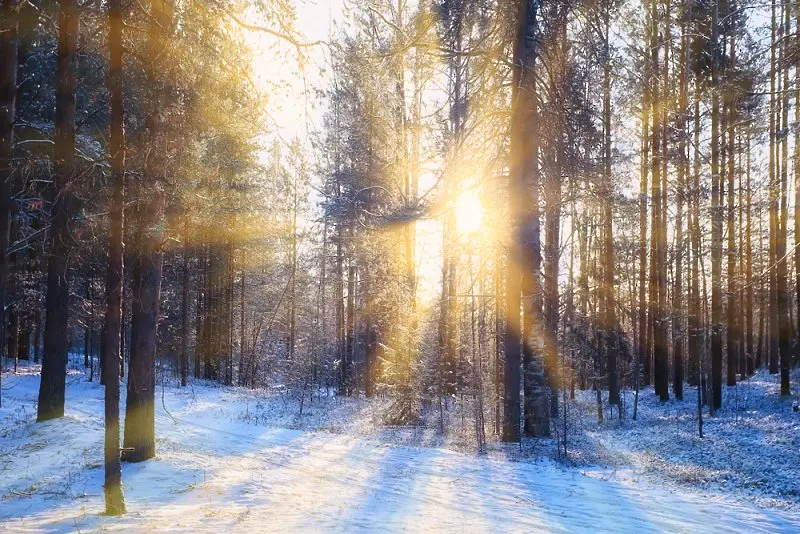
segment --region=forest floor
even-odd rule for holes
[[[444,412],[445,436],[439,432],[439,411],[431,406],[424,414],[424,424],[412,429],[388,428],[380,423],[390,401],[318,397],[299,414],[299,400],[283,393],[220,387],[197,380],[191,388],[159,387],[156,413],[157,457],[149,462],[122,465],[128,514],[121,518],[104,517],[102,488],[103,390],[77,369],[68,375],[66,415],[62,420],[34,423],[39,379],[36,368],[21,368],[19,374],[3,373],[0,415],[0,532],[175,531],[449,531],[521,531],[797,532],[799,528],[800,414],[791,412],[791,402],[777,398],[774,376],[760,375],[726,392],[729,407],[705,422],[706,438],[698,440],[691,393],[681,402],[659,403],[647,389],[641,396],[637,421],[615,418],[598,427],[592,392],[580,392],[567,409],[568,460],[555,461],[556,440],[526,440],[522,447],[503,445],[490,438],[488,455],[476,456],[468,401]]]

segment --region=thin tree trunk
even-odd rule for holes
[[[754,375],[754,346],[753,313],[754,300],[753,295],[752,258],[752,245],[751,238],[752,234],[751,230],[752,226],[752,194],[751,169],[751,138],[750,123],[747,124],[746,131],[746,211],[745,264],[745,277],[746,291],[745,295],[746,333],[746,355],[747,363],[746,372],[748,377]]]
[[[559,380],[558,363],[559,287],[560,225],[562,196],[561,186],[563,163],[566,156],[564,133],[566,129],[565,117],[559,112],[558,138],[555,142],[555,151],[549,155],[553,165],[545,181],[544,188],[545,213],[544,280],[543,302],[544,344],[544,365],[545,373],[550,390],[550,399],[551,417],[555,418],[559,415],[557,390],[561,385]],[[551,95],[563,92],[566,76],[566,59],[568,51],[566,12],[559,8],[557,25],[558,45],[560,61],[557,81],[551,78]]]
[[[189,217],[187,211],[183,218],[183,247],[182,270],[182,305],[181,328],[181,350],[180,371],[181,387],[187,386],[188,370],[188,347],[189,325],[189,262],[190,247],[189,246]]]
[[[603,9],[604,23],[604,47],[603,118],[604,142],[603,149],[604,171],[604,242],[603,249],[604,279],[601,285],[603,289],[604,313],[604,331],[606,342],[606,354],[607,358],[606,367],[609,395],[609,404],[618,406],[620,402],[618,373],[617,369],[618,339],[618,327],[615,309],[616,301],[614,286],[615,272],[615,260],[613,234],[613,192],[611,155],[612,151],[611,116],[611,62],[609,41],[610,37],[610,18],[609,9]]]
[[[769,372],[775,375],[778,371],[778,309],[777,270],[775,266],[777,260],[778,210],[779,195],[778,190],[778,163],[777,122],[776,73],[777,64],[776,53],[777,41],[776,28],[777,2],[773,0],[772,5],[770,63],[770,103],[769,107],[770,121],[769,181],[769,259],[768,263],[770,283],[769,283],[768,348]]]
[[[722,401],[722,302],[721,273],[722,236],[721,197],[720,185],[721,181],[719,160],[720,158],[719,127],[720,112],[718,75],[719,67],[719,45],[718,38],[719,0],[715,0],[712,6],[712,79],[711,83],[712,99],[711,163],[712,181],[712,334],[711,361],[712,405],[714,409],[720,408]]]
[[[648,248],[647,227],[648,181],[650,158],[649,150],[650,142],[649,130],[650,126],[651,94],[651,85],[648,78],[649,70],[649,62],[645,61],[645,79],[649,82],[644,84],[642,105],[641,140],[639,207],[639,226],[640,230],[639,243],[639,261],[638,336],[639,342],[636,373],[639,373],[640,362],[644,360],[645,383],[649,383],[649,349],[648,306],[646,289],[648,280],[647,271],[647,252]],[[652,40],[649,21],[650,11],[645,8],[645,41],[650,44]],[[639,379],[638,375],[635,380],[638,387]],[[582,274],[584,267],[582,263],[581,268]]]
[[[738,364],[738,310],[736,280],[737,275],[736,270],[737,259],[735,217],[735,130],[735,108],[736,102],[728,96],[727,107],[727,170],[728,183],[727,230],[728,236],[727,257],[727,294],[728,298],[727,315],[727,386],[736,386],[736,376]],[[735,68],[735,38],[732,31],[730,38],[729,68]]]
[[[246,288],[246,276],[245,271],[246,267],[245,258],[245,250],[242,248],[242,261],[240,285],[240,318],[239,322],[240,330],[240,353],[238,373],[238,381],[239,385],[245,385],[242,381],[243,371],[246,367],[246,363],[245,359],[248,352],[247,341],[247,327],[245,302]]]
[[[794,218],[794,239],[795,247],[794,251],[795,267],[795,286],[797,309],[797,330],[800,335],[800,56],[795,54],[795,99],[794,106],[795,110],[794,125],[794,167],[795,195]],[[800,42],[800,8],[795,3],[795,43]],[[748,196],[749,194],[749,159],[750,155],[749,148],[750,139],[748,129]],[[749,225],[749,204],[748,206],[748,227]],[[750,251],[748,246],[748,265]],[[748,306],[748,315],[751,310]]]
[[[676,206],[675,229],[676,239],[673,308],[673,391],[676,399],[683,400],[684,365],[684,340],[683,277],[684,236],[683,231],[683,212],[686,189],[686,177],[688,165],[687,146],[686,140],[688,75],[687,77],[688,45],[687,18],[691,16],[691,5],[684,4],[681,20],[681,36],[679,82],[679,110],[678,114],[679,130],[679,156],[677,168]]]
[[[789,44],[786,39],[790,33],[790,7],[787,0],[782,0],[782,10],[784,17],[780,62],[783,74],[782,131],[787,133],[782,135],[781,148],[780,197],[780,216],[777,247],[778,260],[777,267],[777,294],[778,300],[780,373],[781,396],[790,396],[791,336],[791,323],[790,314],[791,300],[789,295],[787,279],[788,264],[787,251],[788,215],[788,120],[789,96],[788,69],[784,63],[792,52],[788,49]]]

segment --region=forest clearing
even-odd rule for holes
[[[127,506],[134,511],[121,520],[103,515],[102,479],[103,391],[75,368],[68,376],[69,402],[63,423],[42,425],[34,423],[37,373],[32,369],[12,377],[0,419],[4,423],[0,459],[0,530],[11,532],[184,531],[286,532],[291,531],[370,531],[559,532],[641,530],[657,532],[794,532],[800,521],[800,497],[797,471],[782,469],[787,463],[800,462],[800,422],[778,407],[754,404],[775,381],[768,379],[744,393],[738,417],[720,413],[710,446],[688,455],[673,443],[692,433],[693,421],[682,420],[682,412],[693,413],[691,405],[670,407],[674,415],[665,415],[656,402],[644,404],[640,422],[613,430],[596,426],[589,412],[585,425],[574,421],[577,443],[570,463],[556,457],[554,440],[521,449],[494,441],[486,456],[476,458],[472,433],[452,425],[454,436],[441,437],[435,428],[381,429],[380,418],[388,403],[320,396],[299,416],[299,400],[282,393],[260,393],[199,382],[192,390],[166,385],[156,413],[158,458],[154,462],[123,466]],[[603,445],[606,457],[580,459]],[[780,435],[795,435],[794,442],[780,443]],[[636,458],[645,451],[660,461]],[[753,434],[742,440],[743,431]]]
[[[0,0],[0,532],[172,531],[497,532],[800,532],[800,4],[787,0]]]

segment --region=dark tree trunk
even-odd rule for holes
[[[152,237],[138,240],[137,246],[142,247],[136,254],[133,270],[132,325],[126,408],[123,461],[134,462],[146,460],[155,455],[154,403],[155,385],[155,358],[161,278],[161,264],[160,241]],[[158,207],[149,207],[145,210],[158,210]]]
[[[777,131],[779,124],[777,124],[776,69],[777,65],[776,52],[777,43],[776,26],[777,8],[775,0],[773,0],[772,5],[770,63],[770,103],[769,107],[770,123],[769,180],[769,297],[766,346],[769,369],[770,373],[774,374],[778,372],[778,311],[777,270],[774,265],[777,259],[778,212],[779,193],[778,178],[778,154]]]
[[[347,332],[345,319],[344,266],[344,261],[343,242],[346,236],[343,223],[339,221],[336,226],[336,319],[337,345],[337,352],[339,360],[339,388],[341,392],[345,392],[345,367],[347,343],[346,344]]]
[[[683,211],[686,192],[686,181],[688,166],[687,144],[686,139],[687,135],[688,79],[687,73],[689,32],[687,27],[692,7],[691,3],[683,8],[681,20],[681,36],[679,82],[679,111],[678,116],[680,141],[677,172],[678,176],[676,194],[676,241],[673,307],[673,392],[677,400],[683,400],[685,330],[684,328],[683,273],[684,244],[683,223]]]
[[[787,246],[788,223],[788,142],[789,79],[788,74],[789,69],[785,64],[792,53],[789,49],[789,44],[787,40],[790,30],[790,7],[786,0],[782,0],[782,10],[784,17],[780,63],[783,72],[782,123],[781,131],[788,133],[782,135],[781,148],[780,197],[780,218],[778,229],[777,252],[779,259],[777,265],[777,282],[779,346],[781,396],[790,396],[790,378],[792,330],[790,315],[791,311],[791,300],[788,287],[788,269]]]
[[[638,361],[644,361],[645,384],[649,381],[648,317],[647,292],[647,252],[648,248],[647,231],[648,178],[649,168],[649,130],[651,101],[650,84],[645,82],[643,91],[642,108],[640,174],[639,207],[639,226],[640,230],[639,243],[638,331]],[[651,42],[650,25],[645,23],[645,42]],[[640,371],[637,364],[635,383],[638,385]],[[645,65],[645,75],[649,68]]]
[[[603,249],[604,279],[601,285],[603,292],[604,326],[606,361],[606,370],[609,394],[609,405],[620,405],[619,383],[617,367],[618,342],[618,327],[616,315],[616,298],[614,286],[615,275],[613,229],[613,184],[612,180],[611,87],[610,24],[609,9],[603,9],[604,29],[603,42],[604,46],[603,117],[604,142],[603,147],[603,162],[604,174],[603,197],[604,226],[603,230],[604,240]]]
[[[132,328],[126,409],[123,460],[134,462],[146,460],[155,455],[154,416],[155,366],[163,255],[162,246],[164,239],[163,221],[165,196],[163,192],[165,167],[163,117],[162,107],[166,105],[158,67],[165,64],[168,33],[172,24],[173,0],[152,0],[148,46],[152,60],[147,67],[147,77],[153,99],[147,119],[148,140],[154,151],[145,166],[143,187],[139,190],[137,239],[133,271]],[[146,198],[147,188],[155,192]]]
[[[726,119],[728,123],[727,134],[727,174],[728,182],[727,231],[728,235],[727,266],[728,299],[727,314],[727,349],[726,353],[727,359],[726,374],[728,386],[736,386],[736,375],[738,366],[739,330],[738,318],[739,306],[737,302],[736,274],[737,256],[736,246],[735,207],[735,113],[735,102],[728,96]],[[730,45],[729,68],[734,69],[735,38],[731,33]]]
[[[0,341],[0,374],[2,374],[2,363],[5,351],[5,307],[9,268],[6,251],[9,245],[13,163],[15,108],[17,89],[17,39],[19,4],[18,0],[2,0],[0,7]],[[0,392],[0,406],[2,395]]]
[[[355,316],[355,292],[356,284],[357,270],[353,257],[349,258],[348,275],[346,322],[345,351],[344,358],[342,364],[342,383],[345,396],[351,396],[353,391],[353,372],[352,368],[356,349],[355,337],[356,333]],[[351,220],[349,232],[350,242],[352,243],[354,235],[354,222]]]
[[[538,31],[537,2],[530,2],[524,13],[520,12],[521,22],[524,26],[518,36],[519,84],[516,97],[515,120],[520,121],[515,127],[523,129],[511,133],[522,136],[515,146],[522,154],[514,154],[521,159],[512,161],[518,174],[513,177],[510,194],[517,198],[521,226],[519,230],[520,264],[515,267],[521,276],[522,308],[522,341],[524,412],[524,431],[527,436],[541,437],[550,435],[546,378],[544,374],[541,333],[542,321],[541,249],[539,200],[540,196],[538,89],[536,73],[537,45],[534,37]]]
[[[123,219],[125,156],[122,57],[122,25],[120,0],[109,0],[109,13],[110,70],[108,80],[108,87],[110,99],[110,144],[112,195],[109,217],[109,238],[106,286],[104,340],[102,357],[105,363],[105,445],[104,449],[105,471],[104,491],[107,515],[118,515],[125,512],[125,505],[122,491],[119,441],[120,427],[119,415],[120,399],[120,343],[122,328],[122,290],[124,282],[123,245]]]
[[[653,111],[652,138],[652,158],[651,162],[652,174],[652,229],[651,248],[650,301],[653,348],[653,369],[655,392],[663,399],[668,392],[665,390],[667,349],[665,305],[665,287],[663,283],[661,263],[664,252],[665,239],[662,221],[663,213],[662,148],[661,148],[665,114],[655,105]],[[651,52],[651,57],[653,104],[661,102],[661,84],[667,81],[659,79],[660,65],[659,58],[660,40],[657,2],[651,2],[651,20],[654,43]]]
[[[195,344],[193,374],[194,378],[201,378],[202,374],[201,365],[204,361],[205,345],[203,336],[204,332],[206,292],[206,267],[204,249],[203,243],[197,243],[194,249],[198,251],[197,255],[199,271],[197,284],[198,288],[196,302],[195,325]]]
[[[712,79],[711,85],[712,95],[712,109],[711,120],[712,124],[711,141],[712,201],[712,324],[711,370],[712,407],[716,409],[721,407],[722,399],[722,289],[721,285],[722,243],[722,194],[720,187],[722,180],[720,173],[720,163],[719,122],[720,116],[718,86],[719,54],[718,31],[719,9],[719,1],[715,0],[712,6]]]
[[[745,282],[746,286],[745,299],[746,333],[746,370],[747,376],[751,376],[755,373],[754,358],[754,327],[753,318],[754,294],[752,270],[752,196],[751,167],[751,141],[750,124],[746,128],[746,195],[745,202],[746,206],[745,269]]]
[[[90,315],[87,320],[84,330],[84,368],[87,369],[90,367],[91,349],[91,332],[89,324]],[[91,299],[90,298],[90,285],[87,280],[87,300]]]
[[[20,324],[20,319],[19,312],[11,308],[9,316],[9,325],[10,333],[8,345],[8,354],[14,361],[14,372],[16,373],[18,369],[18,356],[19,346]]]
[[[182,305],[181,328],[181,344],[180,371],[181,387],[187,386],[188,370],[188,347],[189,325],[189,256],[190,252],[189,243],[189,220],[188,213],[185,213],[183,223],[183,247],[182,270]]]
[[[559,280],[560,234],[560,223],[562,198],[561,183],[566,152],[565,148],[566,120],[562,110],[558,110],[558,123],[556,130],[558,138],[554,142],[553,149],[549,157],[551,165],[544,184],[545,222],[543,315],[544,347],[544,368],[550,391],[550,399],[551,417],[558,417],[558,390],[561,385],[558,370]],[[550,88],[551,94],[559,95],[564,91],[567,69],[566,59],[568,52],[566,9],[560,6],[557,10],[556,32],[558,43],[557,55],[560,59],[558,74],[550,79]]]
[[[41,333],[42,319],[40,310],[36,310],[33,319],[35,323],[34,327],[33,340],[33,363],[39,363],[41,356]]]
[[[60,0],[58,17],[59,27],[57,60],[58,66],[56,97],[55,141],[55,170],[52,184],[47,193],[48,200],[52,203],[52,215],[49,239],[50,253],[48,260],[46,310],[43,359],[38,404],[37,421],[43,421],[63,416],[68,343],[69,276],[68,269],[68,255],[72,246],[69,225],[72,207],[72,195],[69,185],[75,173],[75,64],[78,32],[78,14],[75,0]]]
[[[125,280],[123,277],[123,282],[121,288],[121,305],[122,309],[121,314],[120,350],[120,377],[125,378],[126,343],[127,320],[128,314],[126,303],[126,289]],[[124,219],[124,206],[123,208],[123,241],[124,243],[125,230]],[[123,275],[126,276],[126,270],[123,268]]]
[[[794,152],[793,156],[794,164],[795,197],[794,218],[794,231],[795,247],[794,251],[795,269],[795,287],[797,307],[797,330],[800,335],[800,89],[800,56],[795,51],[795,98],[794,107],[795,111],[794,138]],[[800,42],[800,7],[795,5],[795,43]],[[748,198],[749,196],[749,175],[750,139],[748,130],[747,146],[748,168]],[[750,315],[748,328],[752,329],[752,319]],[[749,247],[748,249],[748,276],[749,272]],[[749,201],[748,203],[748,228],[749,224]],[[748,338],[748,345],[753,341]],[[748,314],[750,314],[750,307],[747,308]],[[796,358],[798,355],[796,349],[795,351]]]
[[[504,380],[505,389],[502,440],[508,442],[520,441],[520,367],[523,354],[525,361],[525,433],[532,436],[546,436],[550,434],[546,384],[541,361],[534,352],[539,345],[536,331],[541,323],[541,304],[539,274],[540,256],[540,240],[538,198],[538,145],[535,63],[536,59],[537,3],[521,0],[517,7],[517,29],[515,37],[512,100],[512,120],[509,189],[509,215],[512,222],[512,246],[507,262],[506,295],[506,323],[504,331],[505,367]],[[520,316],[523,292],[525,299],[522,321]]]

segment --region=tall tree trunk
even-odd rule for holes
[[[38,405],[37,420],[43,421],[63,416],[68,343],[69,276],[68,267],[68,254],[72,247],[69,224],[72,208],[72,195],[69,185],[75,173],[75,61],[77,50],[78,24],[78,14],[75,0],[59,0],[59,27],[57,63],[58,68],[56,96],[55,143],[55,171],[52,184],[48,192],[48,199],[52,204],[52,214],[49,240],[50,254],[48,261],[46,306],[43,359]]]
[[[728,184],[727,229],[728,236],[727,251],[727,292],[728,296],[727,317],[727,386],[736,386],[736,376],[738,364],[738,310],[736,280],[737,275],[736,270],[737,258],[735,217],[735,126],[736,114],[735,109],[736,103],[731,97],[727,97],[727,169]],[[731,31],[730,42],[729,69],[735,68],[735,35]]]
[[[445,211],[443,225],[443,280],[447,280],[442,286],[442,309],[440,331],[443,389],[446,395],[455,395],[457,388],[457,347],[459,343],[457,287],[457,250],[455,239],[457,230],[455,211],[451,209]],[[467,106],[468,101],[466,77],[468,54],[463,54],[464,40],[464,2],[460,1],[451,4],[447,9],[444,19],[448,26],[445,37],[448,47],[457,52],[448,58],[450,121],[451,132],[450,147],[450,163],[458,162],[464,137]],[[452,165],[445,179],[445,197],[451,201],[457,193],[459,177]]]
[[[355,315],[356,295],[355,295],[358,272],[354,257],[356,251],[351,245],[350,256],[348,259],[348,287],[347,302],[346,325],[346,341],[345,354],[343,366],[343,381],[345,396],[351,396],[353,392],[353,372],[352,368],[356,351],[356,330]],[[351,218],[349,232],[349,239],[350,243],[354,243],[355,233],[355,222]]]
[[[153,101],[146,120],[148,133],[147,139],[153,151],[144,168],[144,187],[139,188],[138,216],[139,220],[137,248],[134,268],[133,289],[131,352],[129,369],[126,408],[123,460],[133,462],[146,460],[155,456],[155,355],[157,343],[163,252],[164,231],[163,225],[165,194],[163,190],[166,161],[163,125],[163,107],[167,105],[158,67],[165,65],[168,54],[168,33],[171,26],[174,7],[173,0],[152,0],[148,36],[149,61],[146,71],[148,83],[152,91]],[[154,190],[152,197],[146,200],[142,198],[148,190]]]
[[[347,334],[345,318],[344,269],[344,263],[343,242],[346,235],[342,221],[338,221],[336,225],[336,307],[337,341],[338,356],[340,364],[339,373],[339,386],[340,392],[344,392],[346,383],[345,379],[346,345]]]
[[[245,250],[242,248],[241,257],[240,299],[240,307],[239,330],[240,336],[239,345],[240,343],[239,352],[240,356],[239,361],[238,374],[237,385],[245,385],[242,380],[246,367],[246,355],[248,354],[247,339],[247,327],[245,299],[246,291],[246,273]],[[324,280],[324,271],[323,278]]]
[[[783,73],[782,124],[780,188],[780,216],[777,247],[778,260],[777,267],[777,292],[778,301],[780,373],[781,395],[790,395],[791,337],[792,337],[790,316],[791,310],[791,301],[788,289],[787,273],[788,269],[787,245],[788,223],[788,122],[789,96],[788,69],[785,63],[791,53],[787,39],[790,33],[790,6],[787,0],[782,0],[782,10],[784,17],[780,63]]]
[[[512,242],[511,251],[507,260],[506,297],[506,323],[504,331],[505,368],[504,379],[504,414],[502,440],[508,442],[520,441],[520,369],[523,339],[520,311],[523,286],[527,286],[530,296],[526,315],[533,312],[537,280],[533,267],[537,262],[539,235],[538,215],[533,207],[528,186],[529,174],[536,173],[534,157],[536,144],[531,121],[535,106],[535,76],[534,67],[536,56],[536,3],[520,0],[517,5],[517,13],[513,71],[510,168],[509,185],[509,214],[511,222]],[[549,435],[549,422],[543,376],[540,370],[533,369],[537,361],[531,356],[530,367],[526,368],[527,388],[526,432],[532,435]],[[527,262],[532,271],[524,274]],[[534,318],[526,321],[533,328]]]
[[[562,197],[561,183],[566,152],[565,148],[566,118],[563,114],[563,110],[559,110],[554,147],[550,156],[553,165],[545,180],[544,187],[545,214],[544,279],[543,303],[544,343],[544,368],[550,391],[551,418],[559,416],[557,391],[560,386],[558,372],[559,278],[560,238],[560,224]],[[567,20],[566,8],[557,7],[556,31],[559,62],[556,78],[550,78],[550,94],[560,94],[565,90],[568,48],[567,33]]]
[[[199,378],[203,376],[204,370],[200,365],[205,363],[206,347],[204,333],[205,335],[207,275],[207,266],[205,256],[205,244],[199,239],[195,246],[195,250],[197,250],[197,257],[199,270],[195,320],[194,378]]]
[[[40,359],[41,355],[42,314],[40,310],[36,310],[34,317],[33,346],[33,362],[38,363]]]
[[[673,392],[677,400],[683,400],[684,362],[684,340],[683,277],[684,238],[683,229],[683,212],[686,189],[686,178],[688,166],[687,146],[686,139],[688,78],[687,74],[688,52],[688,33],[687,29],[688,19],[691,15],[691,5],[684,4],[681,17],[681,40],[679,60],[679,103],[678,120],[679,150],[677,172],[675,231],[676,237],[675,266],[673,305]]]
[[[649,341],[647,287],[647,268],[648,264],[647,253],[648,248],[647,229],[648,179],[650,160],[650,132],[651,86],[649,79],[649,58],[645,58],[645,79],[642,102],[641,141],[640,171],[639,210],[639,226],[640,230],[639,241],[638,328],[639,347],[635,381],[638,388],[640,370],[638,362],[644,362],[644,370],[645,384],[649,383],[650,366],[649,361]],[[650,10],[645,9],[645,43],[652,44],[651,27],[649,22]],[[583,274],[583,265],[581,270]]]
[[[13,358],[14,364],[14,372],[18,372],[18,357],[19,345],[20,323],[20,312],[12,308],[9,314],[10,335],[8,345],[8,353],[9,357]]]
[[[719,0],[714,0],[712,7],[712,79],[711,83],[712,99],[711,164],[712,182],[712,324],[711,369],[712,395],[712,407],[716,409],[721,407],[722,399],[722,300],[721,275],[722,235],[721,196],[720,185],[721,181],[720,168],[720,153],[719,130],[720,111],[718,75],[719,67],[719,42],[718,31],[719,9]]]
[[[769,372],[775,375],[778,371],[778,309],[777,270],[775,265],[778,258],[777,251],[779,186],[778,181],[778,168],[777,117],[776,76],[778,63],[776,58],[777,36],[776,20],[777,14],[777,1],[773,0],[772,5],[771,34],[770,61],[770,103],[769,107],[770,123],[769,178],[769,262],[769,292],[767,350],[769,365]]]
[[[190,280],[189,271],[189,256],[190,252],[189,239],[189,218],[188,211],[184,213],[183,222],[183,246],[182,269],[182,304],[181,327],[181,342],[180,373],[181,387],[187,386],[188,370],[188,348],[189,326],[189,284]]]
[[[298,244],[297,239],[298,232],[297,223],[298,210],[297,177],[295,176],[293,180],[291,244],[291,265],[290,270],[291,284],[289,304],[289,322],[288,358],[293,361],[295,357],[296,341],[296,319],[297,313],[296,309],[297,291],[297,248]]]
[[[5,308],[9,269],[8,258],[6,252],[9,246],[13,164],[15,108],[17,91],[17,40],[19,0],[2,0],[0,7],[0,340],[5,340]],[[0,376],[5,349],[5,343],[0,343]],[[0,389],[0,407],[2,394]]]
[[[601,285],[603,293],[605,348],[607,358],[606,369],[609,393],[609,405],[619,405],[620,401],[617,365],[618,343],[618,328],[615,309],[616,301],[614,288],[615,270],[613,231],[613,191],[611,155],[612,151],[611,118],[611,58],[609,42],[610,36],[610,16],[608,6],[603,10],[604,24],[603,47],[604,45],[603,80],[603,172],[604,176],[603,199],[604,225],[603,231],[604,239],[602,259],[605,265],[603,269],[604,279]]]
[[[754,372],[754,346],[753,313],[754,300],[753,296],[752,255],[751,229],[752,225],[752,193],[751,170],[751,127],[749,122],[746,127],[746,205],[745,256],[745,282],[746,286],[745,299],[746,329],[746,353],[747,365],[746,370],[747,376],[752,376]]]
[[[662,145],[660,157],[661,175],[659,222],[657,249],[657,274],[659,321],[654,321],[654,328],[658,328],[658,334],[653,338],[660,340],[654,347],[654,359],[655,367],[654,380],[656,392],[662,401],[669,400],[669,327],[671,316],[668,309],[667,286],[667,270],[668,266],[667,251],[668,184],[669,146],[669,134],[672,105],[670,81],[671,23],[671,3],[666,1],[664,17],[664,57],[661,83],[663,92],[660,108],[662,112],[661,129],[660,133]]]
[[[651,4],[651,16],[652,32],[655,41],[651,51],[653,108],[652,141],[652,231],[650,289],[650,304],[652,319],[653,359],[654,383],[656,392],[663,400],[667,393],[664,388],[667,354],[666,321],[665,311],[666,303],[664,282],[660,263],[665,252],[665,238],[663,234],[662,163],[662,142],[665,114],[663,110],[667,97],[667,79],[659,80],[660,65],[659,54],[660,49],[658,3],[654,1]],[[663,97],[660,84],[664,85]]]
[[[754,363],[754,369],[758,369],[762,368],[763,364],[764,355],[767,350],[765,337],[765,331],[766,313],[765,309],[768,303],[764,296],[768,297],[768,288],[765,293],[764,286],[764,278],[762,275],[759,279],[759,290],[758,294],[759,314],[758,339]],[[759,257],[763,263],[764,254],[765,250],[764,243],[763,213],[760,209],[758,212]],[[768,256],[767,261],[771,260]]]
[[[125,512],[125,505],[122,491],[119,441],[120,437],[119,407],[120,401],[120,381],[119,372],[122,305],[122,288],[124,283],[123,246],[123,219],[125,156],[122,55],[122,25],[120,0],[109,0],[109,26],[110,68],[108,80],[108,88],[110,100],[110,144],[112,195],[109,219],[110,224],[106,286],[104,340],[103,347],[105,398],[105,444],[104,448],[105,480],[104,487],[106,514],[115,516]]]
[[[795,286],[797,309],[797,330],[800,335],[800,56],[795,52],[795,99],[794,106],[795,112],[794,123],[794,158],[795,203],[794,212],[794,239],[795,247],[794,251],[795,269]],[[800,42],[800,8],[795,4],[795,43]],[[749,148],[750,141],[748,128],[748,197],[749,195],[749,159],[750,155]],[[749,243],[748,245],[748,271],[749,267]],[[748,227],[749,223],[749,200],[748,202]],[[747,314],[751,313],[749,306]],[[748,279],[748,290],[750,284]]]
[[[520,234],[516,236],[519,240],[520,254],[520,287],[522,294],[522,336],[524,419],[523,428],[526,436],[541,437],[550,435],[547,399],[546,380],[542,363],[542,305],[540,215],[539,203],[540,193],[538,94],[536,74],[537,45],[534,36],[538,33],[537,4],[533,1],[525,10],[524,21],[517,23],[525,25],[523,37],[518,34],[517,39],[526,39],[518,42],[519,84],[515,111],[522,131],[513,132],[524,136],[516,146],[525,152],[518,155],[521,159],[515,162],[518,166],[510,194],[518,197],[521,220]],[[524,13],[518,12],[521,18]]]
[[[499,251],[495,254],[494,267],[494,274],[493,278],[495,307],[495,345],[494,349],[495,407],[495,434],[501,436],[501,413],[503,401],[503,342],[504,338],[503,309],[502,293],[503,289],[502,266]]]
[[[226,360],[225,385],[229,386],[233,385],[233,356],[234,334],[234,259],[233,232],[231,227],[228,232],[228,237],[226,249],[227,259],[225,278],[225,310],[224,353]]]

